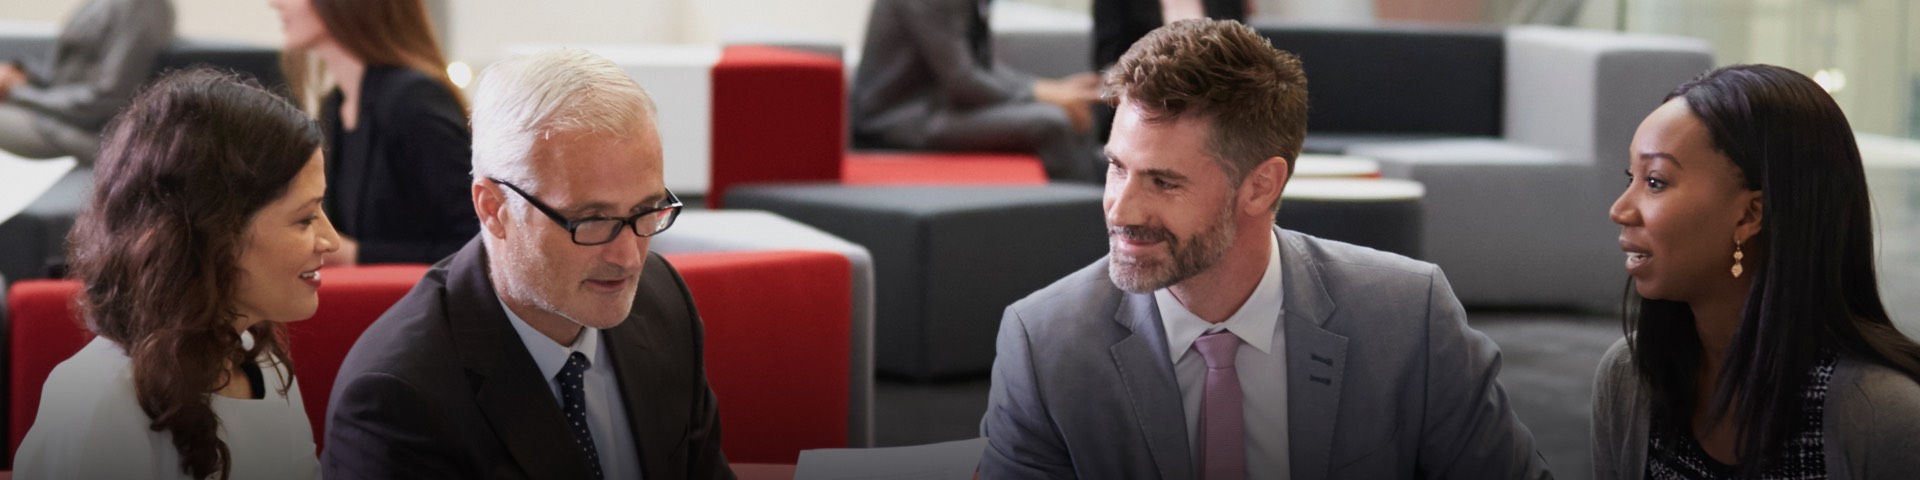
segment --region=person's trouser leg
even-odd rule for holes
[[[43,136],[37,124],[39,116],[34,112],[9,104],[0,104],[0,149],[21,157],[39,159],[63,156],[70,154]]]
[[[961,151],[1008,151],[1031,152],[1040,157],[1050,179],[1059,180],[1097,181],[1101,163],[1089,139],[1084,134],[1074,131],[1064,111],[1053,105],[1041,103],[1015,103],[992,106],[963,112],[953,112],[935,116],[927,125],[926,148]]]

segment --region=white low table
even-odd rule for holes
[[[1379,177],[1381,173],[1381,164],[1373,159],[1355,156],[1302,153],[1295,162],[1292,178],[1366,178]]]

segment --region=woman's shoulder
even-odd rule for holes
[[[141,472],[151,471],[146,462],[165,440],[147,428],[149,422],[134,393],[129,359],[119,346],[103,338],[96,338],[79,352],[56,367],[46,381],[32,427],[16,453],[16,467],[22,472],[40,472],[56,477],[82,473]],[[82,458],[103,451],[115,452],[116,461],[108,462],[87,462]]]
[[[123,393],[130,398],[133,390],[131,360],[121,346],[103,337],[96,337],[72,356],[58,364],[50,373],[43,385],[41,406],[43,410],[50,405],[75,405],[75,402],[105,400]]]
[[[395,106],[424,103],[428,104],[449,103],[458,106],[454,99],[454,94],[438,77],[416,69],[402,66],[368,64],[366,68],[364,86],[366,91],[361,94],[369,99],[377,100],[381,103]]]
[[[1920,382],[1892,367],[1843,356],[1831,375],[1827,393],[1824,429],[1846,459],[1845,464],[1859,478],[1908,478],[1913,471],[1920,470],[1920,457],[1911,454],[1920,448]]]
[[[1612,344],[1603,355],[1597,367],[1596,376],[1596,382],[1613,382],[1623,380],[1629,380],[1633,374],[1632,353],[1627,338],[1623,337]]]
[[[410,128],[417,127],[419,123],[440,119],[457,124],[464,130],[466,121],[464,108],[454,92],[436,77],[412,68],[396,66],[383,66],[368,65],[362,103],[380,122]]]
[[[1828,387],[1828,403],[1848,408],[1864,410],[1873,424],[1880,426],[1895,426],[1920,433],[1920,383],[1906,373],[1878,363],[1858,360],[1850,357],[1842,357],[1833,375],[1833,382]]]

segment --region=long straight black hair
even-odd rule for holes
[[[1872,213],[1861,159],[1851,126],[1832,97],[1813,81],[1793,70],[1767,65],[1736,65],[1713,70],[1676,88],[1666,99],[1684,98],[1692,114],[1707,126],[1714,148],[1732,160],[1744,176],[1746,189],[1763,191],[1761,229],[1745,248],[1752,285],[1718,379],[1695,378],[1703,353],[1691,310],[1685,303],[1640,298],[1628,284],[1625,315],[1634,367],[1650,393],[1654,415],[1683,429],[1691,424],[1697,381],[1715,382],[1708,411],[1716,417],[1733,408],[1741,477],[1750,479],[1779,461],[1806,408],[1804,396],[1812,368],[1832,354],[1890,367],[1920,382],[1920,345],[1895,330],[1881,301],[1875,270]]]

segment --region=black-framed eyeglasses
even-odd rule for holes
[[[534,207],[570,233],[573,243],[584,246],[603,245],[614,240],[622,230],[630,229],[639,237],[649,237],[665,231],[673,224],[684,205],[670,190],[666,190],[665,205],[649,209],[628,217],[592,217],[576,220],[569,220],[553,208],[511,183],[490,177],[489,180],[504,186],[526,199]]]

